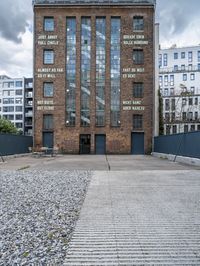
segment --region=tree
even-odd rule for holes
[[[0,118],[0,133],[6,133],[17,134],[18,132],[17,128],[14,125],[11,121],[3,118]]]

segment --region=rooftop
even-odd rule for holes
[[[106,6],[115,5],[121,5],[119,6],[126,5],[154,5],[156,4],[156,0],[33,0],[33,5],[69,5],[73,6],[86,5],[102,5]]]

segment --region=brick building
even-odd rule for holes
[[[154,23],[155,1],[151,0],[104,0],[100,1],[94,0],[67,0],[63,1],[41,0],[34,0],[34,22],[35,26],[34,39],[34,101],[34,146],[57,146],[62,152],[73,153],[143,154],[151,151],[152,140],[154,128],[154,73],[155,69],[154,54]]]

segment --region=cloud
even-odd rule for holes
[[[21,43],[22,41],[21,35],[25,33],[27,27],[32,19],[32,13],[31,0],[1,0],[0,3],[0,35],[4,38],[8,40],[10,40],[16,43]]]
[[[161,44],[171,44],[175,43],[179,45],[191,45],[195,44],[196,45],[200,43],[200,38],[195,34],[197,34],[200,22],[199,12],[200,8],[200,0],[170,0],[166,1],[162,0],[157,0],[157,20],[160,24],[160,40]]]

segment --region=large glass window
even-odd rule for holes
[[[91,73],[90,75],[91,69],[91,18],[86,17],[81,19],[81,126],[90,126],[90,101]]]
[[[53,115],[51,114],[45,114],[47,115],[43,115],[43,129],[46,130],[52,130],[53,128]]]
[[[138,83],[139,82],[133,84],[133,97],[138,98],[142,98],[143,96],[144,86],[142,82]]]
[[[136,30],[144,30],[144,20],[142,16],[135,16],[133,19],[133,29]]]
[[[96,21],[96,126],[104,126],[105,124],[105,78],[106,58],[106,19],[104,18],[97,18]]]
[[[121,23],[121,19],[119,18],[113,18],[115,17],[111,18],[111,53],[110,57],[111,63],[111,126],[120,126],[120,60],[121,62],[120,53],[120,47]]]
[[[52,50],[44,50],[44,64],[54,64],[54,51]]]
[[[53,85],[53,83],[51,82],[45,82],[43,85],[43,91],[44,97],[53,97],[54,90]]]
[[[144,54],[143,49],[134,49],[133,52],[133,60],[135,64],[144,64]]]
[[[16,81],[15,86],[18,87],[22,87],[22,81]]]
[[[67,88],[66,91],[66,125],[69,126],[75,126],[76,120],[76,19],[74,18],[67,18],[67,38],[66,42],[67,48],[66,71]]]
[[[138,114],[134,114],[133,117],[133,129],[143,129],[143,115]]]
[[[52,17],[45,17],[44,20],[44,30],[47,31],[54,31],[54,18]]]

